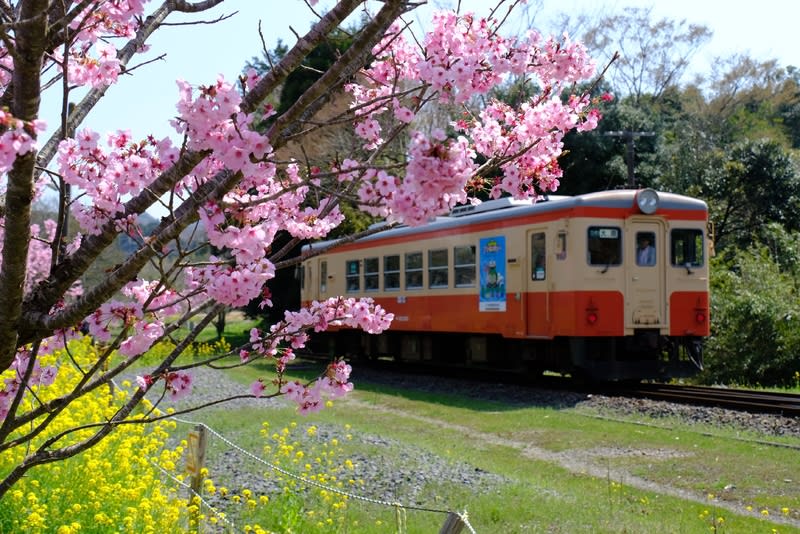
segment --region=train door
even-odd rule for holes
[[[651,329],[668,329],[668,319],[665,292],[665,275],[668,256],[663,225],[658,221],[629,221],[626,227],[626,279],[625,324],[626,329],[646,328]]]
[[[527,335],[531,337],[548,337],[550,333],[550,308],[548,284],[552,275],[549,271],[547,233],[545,228],[528,230],[527,235],[527,267],[525,275],[527,279],[525,293],[526,297],[524,306],[527,326]]]

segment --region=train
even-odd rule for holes
[[[617,381],[690,377],[703,369],[703,339],[709,335],[709,260],[713,253],[713,226],[709,220],[707,203],[696,198],[646,188],[604,191],[572,196],[551,195],[535,201],[504,198],[455,207],[451,213],[419,226],[398,226],[333,248],[329,240],[305,245],[300,273],[300,294],[302,304],[335,296],[369,297],[396,316],[390,328],[377,336],[346,328],[334,329],[317,341],[316,350],[350,358],[391,358],[399,361],[507,370],[538,374],[548,371],[592,380]]]

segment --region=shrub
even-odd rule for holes
[[[712,300],[712,333],[706,345],[706,369],[702,376],[708,381],[748,385],[779,386],[784,387],[792,385],[794,375],[798,368],[797,356],[800,352],[800,300],[797,293],[797,281],[791,272],[785,271],[766,247],[757,247],[744,251],[737,251],[730,259],[716,258],[712,264],[711,290]]]

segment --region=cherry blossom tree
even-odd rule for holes
[[[571,94],[576,84],[595,76],[595,67],[580,44],[531,31],[522,38],[504,38],[499,28],[518,2],[503,2],[485,14],[437,12],[426,34],[408,22],[417,2],[341,0],[317,17],[315,24],[264,75],[250,72],[236,79],[178,81],[173,137],[135,139],[123,128],[104,136],[81,125],[94,107],[114,87],[159,26],[176,13],[201,14],[226,0],[165,0],[158,6],[143,0],[0,0],[0,174],[4,202],[0,215],[0,371],[0,451],[34,441],[71,402],[123,375],[159,340],[173,340],[176,348],[137,379],[137,389],[111,417],[77,434],[74,440],[53,439],[31,447],[25,459],[0,482],[0,497],[33,466],[70,457],[96,444],[130,417],[149,391],[167,400],[187,396],[192,389],[191,367],[236,361],[239,366],[263,358],[273,360],[279,375],[312,333],[338,324],[376,334],[389,327],[393,315],[368,299],[334,298],[285,315],[285,319],[263,330],[253,329],[248,343],[229,354],[187,364],[177,358],[224,306],[241,306],[258,297],[270,306],[265,286],[278,269],[292,266],[285,253],[300,240],[321,238],[343,221],[338,205],[345,200],[389,221],[415,225],[471,200],[470,193],[482,188],[491,194],[530,198],[559,187],[558,158],[566,131],[593,129],[601,116],[587,94]],[[267,100],[312,49],[360,10],[364,23],[345,52],[289,109],[277,116]],[[321,409],[325,399],[350,392],[349,365],[337,360],[313,383],[257,381],[239,397],[288,396],[305,412]],[[76,364],[66,356],[56,365],[42,366],[42,356],[64,348],[84,327],[103,348],[74,389],[45,402],[35,393],[52,384],[61,367]],[[324,166],[279,156],[283,146],[311,144],[323,128],[351,127],[362,145],[344,160],[332,153]],[[515,108],[493,100],[479,107],[474,102],[510,75],[527,77],[539,87],[534,97]],[[82,277],[122,232],[135,240],[139,247],[98,281],[83,286]],[[415,129],[415,119],[427,108],[445,103],[460,112],[441,128]],[[208,246],[223,253],[198,261],[180,235],[196,224],[204,227]],[[57,193],[58,217],[41,227],[31,223],[32,205],[49,190]],[[48,91],[63,100],[60,125],[50,137],[40,115],[41,98]],[[333,94],[349,94],[348,109],[322,123],[313,119]],[[144,235],[138,219],[154,205],[167,212],[155,229]],[[399,139],[407,140],[403,161],[385,157],[386,146]],[[277,250],[270,246],[279,230],[290,232],[293,242]],[[146,280],[141,273],[146,265],[158,275]],[[189,334],[178,336],[180,326],[194,325]],[[73,95],[85,95],[72,106]]]

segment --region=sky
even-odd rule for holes
[[[312,18],[302,0],[228,0],[221,6],[199,16],[206,22],[230,14],[231,18],[212,24],[167,26],[156,32],[150,42],[150,51],[138,63],[166,54],[164,59],[141,65],[108,91],[84,125],[102,133],[119,129],[130,129],[136,138],[153,132],[157,137],[174,134],[167,121],[174,115],[178,91],[174,80],[180,77],[194,84],[212,84],[219,73],[233,81],[247,61],[260,54],[262,43],[259,34],[259,21],[267,48],[272,49],[279,39],[290,45],[296,41],[290,27],[301,35],[309,28]],[[746,53],[759,60],[776,58],[780,65],[800,65],[800,47],[797,42],[797,21],[800,17],[800,3],[783,0],[761,0],[756,3],[739,0],[674,0],[657,2],[636,0],[538,0],[543,9],[534,20],[544,34],[557,29],[547,27],[547,22],[560,12],[582,12],[593,16],[618,11],[627,6],[652,7],[655,16],[707,25],[714,33],[712,40],[695,56],[692,70],[706,73],[714,57]],[[495,2],[488,0],[462,0],[462,9],[482,13]],[[55,106],[51,120],[46,106],[42,115],[51,123],[56,123]],[[333,0],[320,0],[318,8],[331,5]],[[433,6],[446,4],[448,0],[431,0]],[[138,64],[135,58],[128,68]]]

